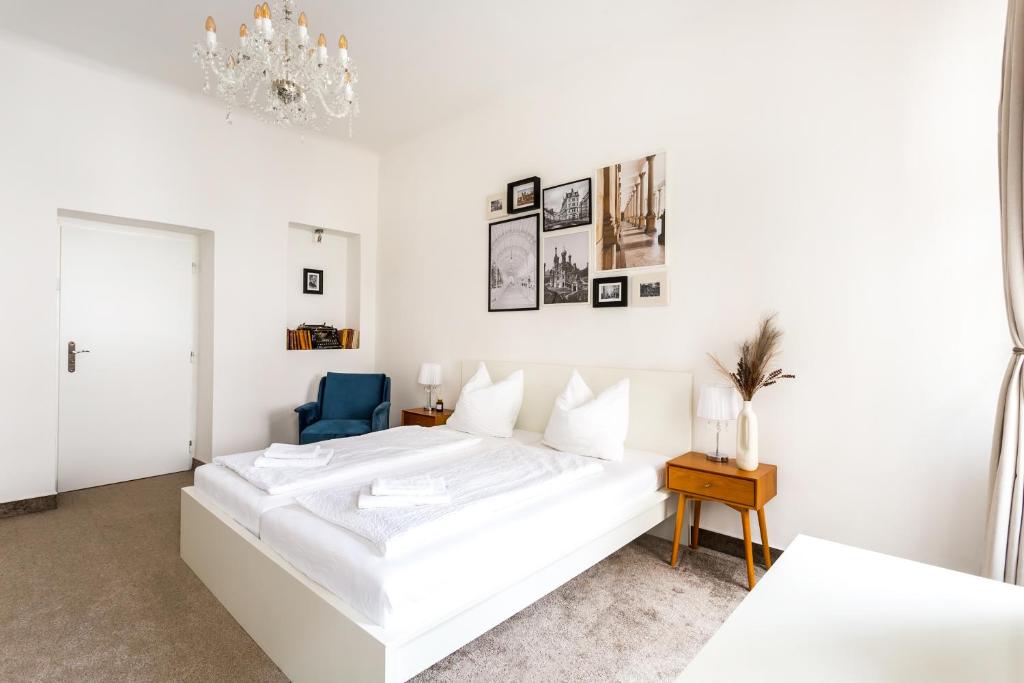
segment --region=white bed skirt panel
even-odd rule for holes
[[[670,514],[669,495],[664,489],[645,496],[624,513],[622,522],[601,536],[581,546],[537,572],[494,595],[417,633],[389,632],[373,624],[339,598],[301,574],[192,487],[186,487],[181,494],[181,557],[287,677],[298,683],[328,681],[395,683],[405,681],[557,588],[664,520]]]

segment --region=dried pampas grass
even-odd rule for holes
[[[780,369],[768,371],[768,367],[778,354],[782,332],[774,323],[775,313],[762,319],[758,333],[751,339],[745,340],[740,347],[740,355],[735,372],[731,372],[715,354],[708,354],[713,363],[721,374],[730,379],[745,401],[750,401],[759,389],[772,385],[783,379],[795,378],[795,374],[786,374]]]

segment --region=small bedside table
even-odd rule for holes
[[[430,410],[421,407],[402,410],[401,417],[401,425],[415,425],[429,427],[444,425],[454,411],[446,409],[442,411]]]
[[[703,453],[690,452],[668,461],[666,468],[667,489],[679,493],[671,565],[677,566],[680,537],[687,499],[694,499],[694,516],[690,546],[693,550],[697,548],[702,501],[721,502],[740,513],[744,537],[747,570],[748,586],[751,590],[755,583],[749,512],[756,509],[766,569],[771,567],[771,561],[764,505],[776,495],[777,466],[761,463],[757,470],[749,472],[739,469],[732,458],[725,464],[708,460]]]

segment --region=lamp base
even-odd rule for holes
[[[707,453],[705,455],[706,459],[710,461],[723,463],[728,462],[729,458],[727,455],[723,454]]]

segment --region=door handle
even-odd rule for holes
[[[73,340],[68,342],[67,357],[67,368],[69,373],[74,373],[76,368],[76,355],[82,353],[89,353],[90,351],[86,349],[76,350],[76,344]]]

